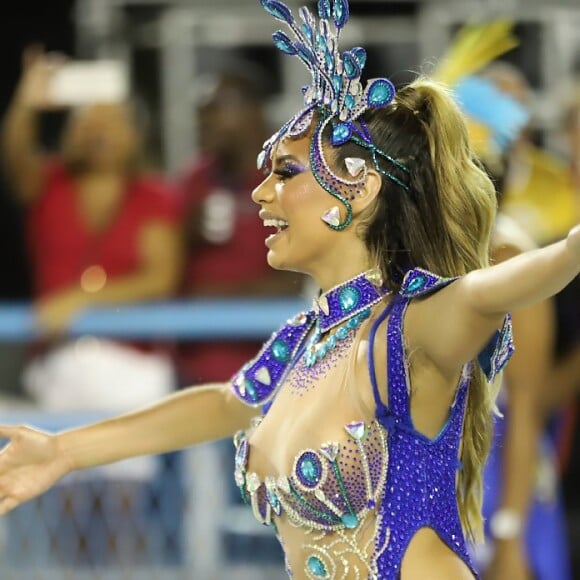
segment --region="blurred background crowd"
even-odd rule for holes
[[[87,312],[145,304],[161,315],[167,306],[217,300],[253,318],[252,304],[271,304],[282,322],[288,308],[300,309],[314,291],[301,275],[271,271],[266,264],[265,231],[249,194],[262,178],[254,163],[262,142],[300,105],[301,66],[279,55],[271,43],[272,24],[255,0],[59,0],[43,3],[23,0],[12,5],[13,16],[1,20],[0,159],[0,421],[34,423],[50,429],[68,428],[89,418],[135,408],[187,385],[227,379],[256,353],[267,332],[215,334],[210,315],[195,329],[195,339],[172,333],[170,318],[148,334],[134,333],[113,317],[93,332],[74,332],[75,323]],[[134,460],[70,478],[42,499],[24,506],[0,522],[0,579],[118,578],[283,578],[282,556],[274,538],[241,509],[232,478],[233,446],[225,442],[162,457]],[[398,85],[437,67],[463,26],[509,19],[517,45],[478,73],[526,116],[517,132],[491,152],[483,146],[480,155],[497,183],[501,212],[494,238],[494,261],[561,238],[580,218],[580,6],[575,0],[447,0],[351,1],[353,22],[343,42],[368,48],[367,77],[388,76]],[[518,354],[503,380],[497,442],[486,476],[486,513],[489,522],[500,509],[517,510],[525,522],[522,538],[501,538],[488,525],[489,541],[475,552],[488,578],[504,580],[580,578],[580,419],[580,288],[577,280],[552,301],[513,320]],[[466,110],[476,142],[492,140],[499,121]],[[14,323],[13,311],[30,314],[35,332]]]

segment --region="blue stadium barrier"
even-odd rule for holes
[[[286,320],[301,311],[310,307],[310,302],[299,299],[265,299],[211,300],[200,300],[162,302],[99,308],[84,312],[73,321],[70,330],[72,336],[86,335],[105,336],[112,338],[205,340],[220,339],[262,339],[268,336]],[[0,342],[28,342],[38,336],[33,311],[29,305],[17,303],[0,303]]]
[[[222,523],[231,519],[226,511],[213,528],[193,531],[196,538],[207,538],[208,534],[218,533],[220,538],[212,549],[189,553],[185,540],[186,515],[183,510],[189,496],[184,469],[184,451],[160,456],[158,475],[132,490],[133,505],[120,510],[119,489],[98,474],[87,482],[64,481],[41,497],[20,507],[5,518],[6,533],[0,556],[0,578],[8,580],[39,580],[52,569],[51,579],[80,578],[122,578],[129,580],[156,580],[164,577],[158,570],[166,570],[172,580],[206,577],[210,568],[220,577],[216,565],[218,560],[232,572],[237,566],[256,565],[249,577],[275,579],[282,573],[282,552],[273,536],[263,534],[244,508],[244,519],[233,518],[231,529]],[[71,337],[87,335],[120,339],[198,341],[231,339],[236,340],[264,340],[289,318],[311,306],[311,302],[303,299],[226,299],[160,302],[99,308],[87,311],[74,320],[67,334]],[[52,413],[28,408],[21,410],[0,406],[0,424],[26,424],[50,431],[56,431],[99,420],[105,416],[101,413]],[[35,325],[33,308],[28,304],[0,303],[0,342],[26,344],[41,336]],[[199,456],[213,463],[215,469],[229,473],[232,452],[228,442],[219,442],[201,451]],[[234,485],[228,480],[220,483],[223,508],[236,513],[240,507],[233,497]],[[203,481],[195,478],[194,488]],[[118,545],[110,546],[111,537]]]

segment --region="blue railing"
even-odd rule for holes
[[[310,307],[310,302],[302,299],[248,299],[228,300],[206,299],[185,301],[163,302],[100,308],[84,312],[71,325],[70,332],[71,336],[90,335],[129,339],[169,339],[192,340],[232,339],[262,339],[267,337],[286,320],[298,312]],[[0,303],[0,342],[27,342],[38,336],[33,310],[26,304]]]
[[[252,578],[272,580],[283,576],[282,560],[274,537],[264,537],[249,511],[232,502],[231,474],[225,466],[232,462],[230,444],[226,442],[197,447],[186,452],[159,456],[161,470],[153,479],[135,484],[135,502],[118,522],[118,482],[109,483],[98,470],[92,470],[78,485],[73,475],[41,497],[20,507],[0,522],[0,578],[23,580],[81,578],[88,580],[100,579],[103,571],[133,580],[207,578],[221,572],[223,577],[234,577],[238,566],[258,565],[251,570]],[[255,299],[219,300],[215,299],[149,303],[98,308],[79,315],[70,326],[68,336],[90,335],[121,339],[160,340],[202,340],[223,339],[264,340],[285,321],[312,304],[307,299]],[[81,410],[77,413],[48,413],[35,407],[13,407],[0,402],[0,424],[28,424],[51,432],[93,422],[112,414]],[[39,336],[32,307],[28,304],[0,303],[0,342],[26,343]],[[113,534],[120,549],[113,549],[107,543]],[[191,489],[196,489],[196,497],[188,496]],[[134,545],[138,540],[144,544],[140,549]]]

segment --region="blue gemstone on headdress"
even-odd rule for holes
[[[367,102],[371,107],[376,108],[382,107],[391,102],[395,94],[395,90],[393,85],[388,79],[376,79],[369,87],[367,93]]]
[[[326,19],[330,19],[331,17],[331,4],[330,0],[319,0],[318,5],[318,10],[320,18]]]
[[[359,523],[359,521],[358,517],[354,514],[346,514],[342,516],[342,522],[346,528],[351,529],[353,529],[357,527]]]
[[[350,52],[355,56],[355,57],[359,63],[359,64],[362,70],[365,66],[367,58],[367,54],[365,49],[361,47],[353,47]]]
[[[326,61],[327,69],[331,72],[334,66],[334,61],[333,56],[329,53],[327,52],[325,57]]]
[[[342,55],[345,74],[349,80],[352,80],[359,77],[362,72],[357,58],[350,52],[346,51]]]
[[[350,94],[345,97],[345,104],[348,109],[351,109],[355,107],[356,101],[353,95]]]
[[[349,18],[349,8],[347,0],[335,0],[334,7],[334,12],[333,16],[334,22],[337,28],[343,28]]]
[[[280,31],[276,31],[273,35],[273,40],[276,47],[283,52],[288,55],[293,56],[297,54],[297,50],[294,44],[288,36],[284,32]]]
[[[328,573],[325,566],[323,562],[319,557],[312,555],[307,560],[307,566],[309,571],[314,577],[319,578],[324,578],[328,577]]]
[[[356,308],[360,300],[360,292],[356,287],[352,286],[347,286],[341,290],[339,297],[340,304],[343,312],[348,312]]]
[[[338,146],[343,144],[348,141],[351,137],[352,133],[352,129],[350,125],[345,123],[337,123],[333,128],[331,139],[332,146]]]
[[[294,21],[290,9],[286,5],[281,2],[277,0],[260,0],[263,8],[271,15],[275,18],[291,25]]]
[[[314,38],[313,32],[311,26],[306,22],[302,24],[301,28],[306,37],[312,42]]]
[[[275,359],[279,362],[288,362],[290,355],[290,351],[288,345],[284,341],[280,340],[276,340],[272,345],[272,353]]]
[[[297,55],[306,63],[309,63],[315,60],[314,56],[311,50],[303,44],[299,42],[296,42],[295,45],[297,51]]]

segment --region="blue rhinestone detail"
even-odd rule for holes
[[[320,558],[316,556],[310,556],[307,560],[307,565],[309,570],[314,577],[324,578],[328,577],[328,573],[324,564]]]
[[[338,146],[343,144],[347,142],[350,138],[352,134],[352,129],[348,124],[344,123],[337,123],[333,128],[331,140],[333,146]]]
[[[342,516],[342,522],[346,528],[351,529],[353,529],[357,527],[359,523],[359,521],[358,517],[354,514],[346,514]]]
[[[272,345],[272,353],[275,359],[279,362],[283,363],[288,361],[290,357],[290,350],[288,346],[284,341],[280,340],[276,340]]]
[[[320,458],[311,451],[308,451],[303,453],[296,463],[296,474],[299,480],[305,487],[314,488],[320,481],[322,474],[322,466]]]
[[[394,85],[386,79],[378,79],[372,83],[368,89],[367,96],[367,102],[370,107],[377,108],[385,106],[393,100],[395,93]]]
[[[339,299],[342,310],[346,313],[355,309],[359,303],[360,299],[360,291],[354,286],[347,286],[340,291]]]
[[[282,512],[282,508],[281,503],[276,493],[272,491],[267,489],[266,491],[267,499],[275,514],[279,516]]]
[[[421,289],[425,286],[426,282],[426,278],[423,276],[418,276],[410,282],[408,287],[408,291],[413,292],[415,292]]]
[[[255,401],[257,398],[257,392],[256,387],[253,382],[253,381],[245,377],[244,381],[244,385],[246,392],[249,396],[252,401]]]

